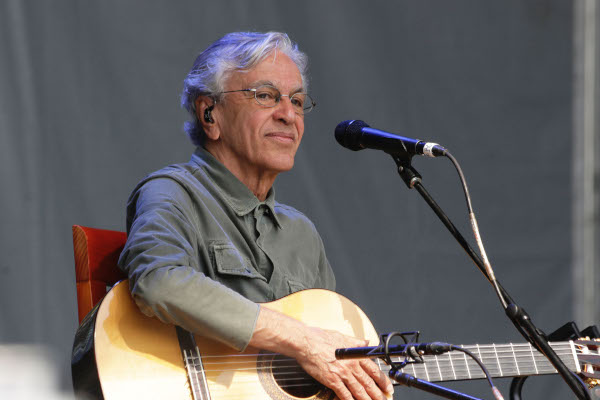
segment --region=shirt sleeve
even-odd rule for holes
[[[181,185],[169,178],[150,179],[133,192],[128,206],[128,239],[119,260],[119,266],[129,277],[132,296],[141,311],[148,316],[155,316],[164,322],[178,325],[189,331],[220,341],[240,351],[245,349],[253,333],[259,310],[258,305],[207,276],[198,249],[202,244],[201,232],[191,225],[190,213],[201,212],[202,205],[193,204],[189,195]]]

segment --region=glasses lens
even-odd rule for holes
[[[297,114],[304,114],[310,112],[313,108],[315,104],[310,96],[306,93],[297,93],[291,96],[290,100],[296,109]]]
[[[278,89],[269,85],[262,85],[253,90],[257,102],[264,107],[275,107],[280,100],[282,95]],[[297,114],[302,115],[311,111],[315,104],[311,97],[306,93],[299,92],[290,96],[290,101],[294,108]]]
[[[261,86],[256,88],[255,95],[256,101],[260,104],[266,107],[274,107],[279,100],[280,96],[280,92],[275,88],[271,86]]]

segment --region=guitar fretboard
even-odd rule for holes
[[[529,344],[511,344],[472,345],[461,346],[479,358],[488,370],[492,377],[508,377],[549,374],[557,373],[555,369],[546,358]],[[402,371],[418,378],[433,382],[478,379],[484,379],[485,375],[477,363],[465,353],[452,351],[445,354],[436,356],[423,356],[424,363],[413,363],[406,366]],[[581,372],[577,361],[576,348],[574,342],[561,342],[559,343],[550,343],[553,349],[569,369],[576,372]],[[380,369],[387,373],[391,367],[379,362]],[[394,362],[402,360],[393,358]]]
[[[189,349],[183,350],[184,360],[194,400],[210,400],[209,392],[202,362],[198,348],[196,347],[193,349]]]
[[[189,332],[180,327],[176,327],[176,331],[187,374],[193,400],[210,400],[210,396],[205,375],[201,357],[193,335]]]

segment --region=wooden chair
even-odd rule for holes
[[[126,233],[117,231],[98,229],[74,225],[72,229],[74,250],[77,291],[78,315],[80,324],[83,319],[104,296],[109,288],[118,281],[128,278],[120,271],[117,265],[118,259],[126,241]]]

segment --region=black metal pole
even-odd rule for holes
[[[390,377],[401,385],[409,387],[414,387],[419,389],[448,399],[459,400],[483,400],[478,398],[452,390],[430,382],[428,381],[422,380],[398,370],[390,370]]]
[[[543,332],[536,327],[524,309],[518,306],[498,281],[499,289],[508,305],[504,311],[520,333],[539,351],[549,360],[579,399],[584,400],[592,400],[586,388],[582,387],[581,383],[564,364],[548,343]],[[438,217],[488,280],[490,280],[486,272],[482,261],[444,212],[421,184],[421,175],[410,165],[411,157],[407,155],[391,155],[397,165],[399,174],[409,189],[415,188]]]

